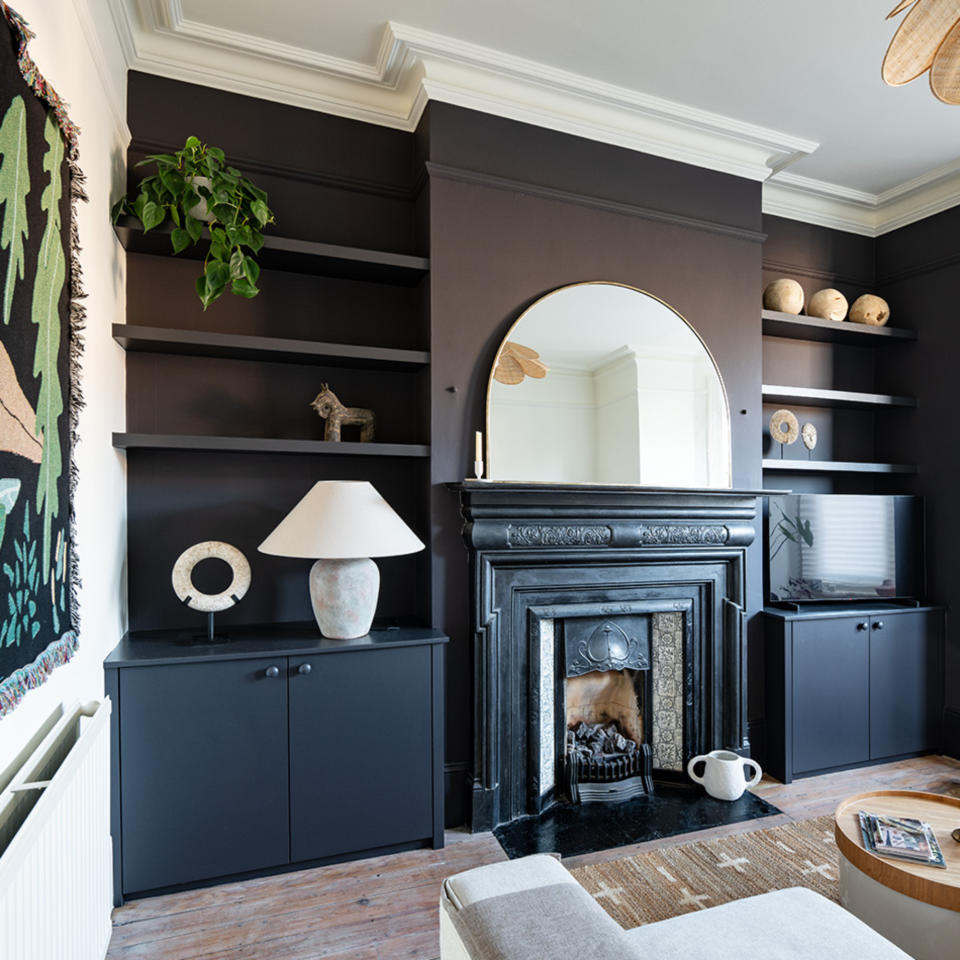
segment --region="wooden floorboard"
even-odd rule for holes
[[[107,960],[322,960],[435,960],[438,955],[438,899],[441,881],[450,874],[507,858],[492,834],[448,830],[445,849],[413,851],[133,901],[113,912],[114,931]],[[600,862],[692,840],[756,830],[831,813],[843,798],[857,792],[887,789],[913,789],[960,796],[960,762],[943,757],[923,757],[804,779],[786,786],[766,777],[754,791],[783,812],[779,815],[565,859],[569,867]]]

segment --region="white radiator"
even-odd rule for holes
[[[50,719],[34,740],[40,740],[6,782],[0,781],[0,955],[5,960],[103,960],[111,937],[112,863],[110,840],[110,700],[75,706]]]

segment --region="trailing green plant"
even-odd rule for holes
[[[7,599],[7,618],[0,629],[0,646],[19,646],[22,638],[34,639],[42,628],[36,616],[38,609],[37,600],[40,582],[40,573],[37,554],[37,541],[31,539],[29,521],[30,511],[28,503],[24,511],[23,538],[14,542],[15,564],[4,563],[3,570],[9,584]]]
[[[224,150],[202,143],[196,136],[190,136],[182,149],[172,154],[151,155],[137,165],[156,164],[157,173],[142,180],[135,197],[124,197],[115,204],[112,212],[114,223],[122,214],[132,214],[139,218],[146,232],[167,223],[172,223],[171,244],[175,254],[198,242],[207,228],[210,244],[204,263],[204,273],[196,282],[197,293],[205,309],[222,295],[228,284],[234,294],[247,298],[257,296],[260,269],[255,257],[263,245],[262,228],[276,220],[267,203],[267,194],[226,162]]]

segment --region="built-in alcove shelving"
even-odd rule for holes
[[[186,451],[272,453],[348,456],[378,456],[420,458],[430,457],[429,445],[373,442],[330,441],[276,438],[259,438],[239,436],[219,436],[128,433],[113,433],[113,446],[119,449],[179,450]]]
[[[763,310],[764,380],[781,380],[762,384],[761,392],[765,421],[775,407],[786,407],[796,413],[800,421],[812,421],[820,436],[820,444],[809,456],[800,442],[784,449],[785,456],[778,458],[778,444],[771,440],[762,462],[763,471],[783,478],[779,481],[802,489],[819,476],[817,490],[823,490],[823,482],[832,485],[831,477],[849,476],[841,488],[846,492],[873,492],[873,477],[914,474],[917,470],[913,464],[887,462],[876,442],[894,421],[887,418],[907,416],[916,405],[914,397],[877,391],[874,380],[880,370],[875,349],[889,344],[907,348],[917,337],[913,330],[888,326],[878,327]],[[816,384],[803,385],[804,378]],[[789,376],[792,382],[782,383]]]
[[[762,396],[765,403],[790,404],[847,409],[866,409],[880,407],[915,407],[916,401],[910,397],[871,393],[805,387],[763,384],[762,389]]]
[[[803,460],[795,459],[763,459],[762,464],[763,471],[774,471],[782,473],[821,473],[828,474],[851,473],[876,474],[912,474],[916,472],[914,465],[871,462]]]
[[[876,345],[916,339],[915,330],[886,326],[879,327],[845,321],[840,322],[813,317],[788,314],[769,310],[762,310],[762,335],[790,339],[858,345]]]
[[[419,282],[429,271],[429,258],[298,239],[267,233],[257,259],[262,268],[283,271],[412,286]],[[168,224],[145,233],[139,220],[130,216],[121,218],[115,226],[116,233],[128,253],[171,255],[170,234],[173,228]],[[209,248],[209,241],[203,240],[184,249],[178,256],[185,259],[204,260]]]
[[[430,363],[430,353],[422,351],[365,346],[304,340],[166,328],[129,324],[113,324],[113,337],[125,350],[191,356],[200,356],[259,361],[382,369],[411,370],[422,368]]]

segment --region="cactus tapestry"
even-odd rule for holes
[[[40,75],[26,50],[31,34],[20,17],[0,0],[0,286],[3,295],[0,311],[0,717],[12,710],[29,690],[43,682],[52,669],[70,659],[77,646],[75,604],[76,568],[72,531],[73,447],[79,403],[77,380],[82,320],[73,203],[83,198],[80,173],[76,165],[77,130],[67,119],[64,105]]]

